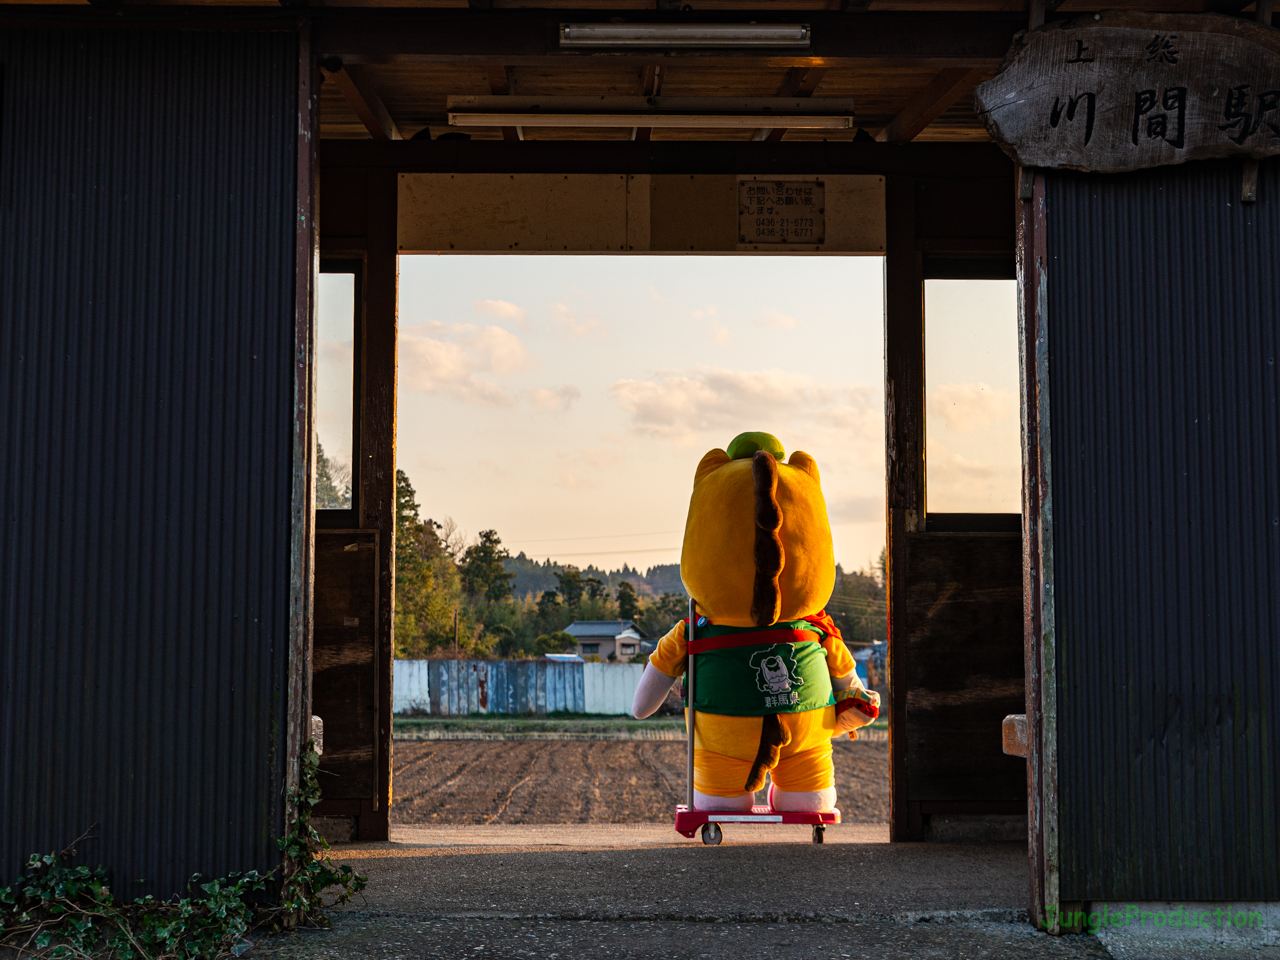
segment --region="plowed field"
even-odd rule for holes
[[[394,745],[394,803],[391,811],[393,824],[507,824],[664,822],[670,819],[673,805],[684,800],[686,748],[680,741],[446,741],[398,742]],[[834,743],[838,805],[846,822],[887,822],[889,804],[887,743],[845,740]]]

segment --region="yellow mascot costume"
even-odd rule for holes
[[[768,433],[744,433],[727,447],[707,452],[696,469],[681,558],[681,578],[697,605],[695,704],[698,716],[694,747],[695,810],[749,811],[768,773],[772,781],[768,801],[774,810],[826,812],[834,809],[836,799],[831,739],[855,732],[878,715],[879,695],[864,689],[838,630],[824,609],[835,585],[835,565],[830,527],[816,463],[807,453],[794,452],[786,462],[781,443]],[[636,693],[632,711],[637,718],[652,715],[686,667],[685,621],[680,622],[658,642]]]

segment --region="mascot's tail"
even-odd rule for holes
[[[754,453],[752,461],[755,501],[755,530],[753,551],[755,568],[751,614],[753,621],[759,626],[767,626],[776,623],[781,611],[781,597],[779,579],[784,560],[782,539],[779,534],[783,519],[777,499],[778,474],[776,460],[770,452],[760,450]]]
[[[783,544],[779,534],[783,519],[777,499],[778,472],[775,457],[767,451],[759,450],[752,456],[752,473],[754,484],[754,511],[755,527],[753,551],[755,568],[751,614],[753,621],[759,626],[768,626],[777,622],[781,609],[779,578],[784,562]],[[778,764],[781,748],[790,740],[776,713],[763,716],[759,749],[745,785],[746,792],[758,792],[764,785],[766,772]]]
[[[779,760],[781,748],[791,741],[789,734],[782,726],[777,713],[763,716],[761,736],[758,752],[744,788],[748,792],[753,793],[763,788],[767,771],[776,766]]]

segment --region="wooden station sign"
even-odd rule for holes
[[[1201,159],[1245,155],[1259,159],[1280,153],[1280,32],[1253,22],[1216,15],[1146,14],[1132,11],[1084,15],[1019,34],[999,73],[975,91],[976,107],[994,140],[1024,166],[1122,172]]]

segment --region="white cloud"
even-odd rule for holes
[[[798,322],[796,318],[772,309],[765,309],[758,323],[763,326],[779,329],[790,330],[797,328]]]
[[[582,394],[578,388],[571,384],[560,384],[552,388],[534,388],[530,394],[530,399],[536,410],[547,412],[568,410],[574,401],[581,398]]]
[[[565,303],[558,303],[552,307],[552,317],[555,322],[564,328],[571,337],[578,338],[589,336],[600,328],[600,320],[596,317],[581,317]]]
[[[565,471],[556,482],[558,486],[564,487],[570,489],[576,489],[594,487],[595,484],[583,480],[570,471]]]
[[[939,419],[948,428],[957,433],[967,433],[984,428],[996,422],[1018,417],[1019,403],[1017,394],[1012,391],[993,388],[985,383],[952,383],[938,386],[929,394],[927,412],[929,417]]]
[[[710,340],[717,345],[723,346],[729,344],[732,338],[730,330],[723,325],[712,323],[711,327]]]
[[[708,305],[707,307],[693,310],[692,315],[694,319],[704,319],[713,317],[718,314],[717,308],[713,305]]]
[[[525,321],[526,315],[525,310],[516,304],[507,301],[488,299],[474,302],[475,312],[489,314],[503,318],[521,322]]]
[[[989,447],[957,453],[931,438],[928,450],[929,507],[936,512],[1017,512],[1021,511],[1020,468],[1019,453],[1015,445],[1002,450]]]
[[[489,406],[508,406],[516,401],[498,382],[480,376],[486,374],[501,376],[522,369],[528,365],[528,350],[520,339],[502,327],[465,324],[448,325],[434,321],[423,325],[403,327],[400,332],[399,365],[401,384],[408,389],[445,395],[466,402]]]
[[[843,388],[824,383],[808,375],[779,370],[743,371],[699,366],[690,371],[660,371],[652,380],[619,380],[609,389],[614,399],[630,417],[630,429],[637,434],[691,442],[699,432],[760,429],[795,437],[833,431],[843,437],[843,445],[883,428],[879,424],[880,410],[875,407],[870,388]],[[727,436],[716,443],[728,442]]]
[[[858,523],[878,521],[883,523],[885,516],[885,501],[883,496],[840,495],[833,498],[828,497],[828,515],[832,523]]]

